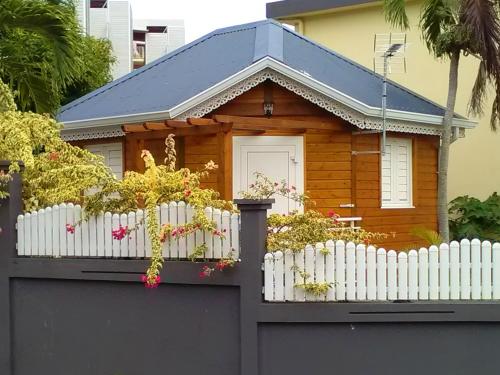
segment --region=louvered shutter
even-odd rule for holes
[[[109,167],[118,179],[122,179],[123,175],[123,154],[122,143],[111,143],[109,144],[99,144],[86,146],[85,148],[89,151],[93,153],[104,157],[104,161],[105,165]]]
[[[386,151],[382,157],[381,168],[381,182],[382,208],[403,208],[412,206],[412,146],[411,139],[397,138],[387,138]]]

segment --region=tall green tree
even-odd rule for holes
[[[495,89],[495,96],[491,110],[491,129],[496,130],[500,120],[500,21],[499,16],[500,0],[424,0],[421,9],[419,24],[423,38],[430,52],[437,58],[448,58],[450,62],[449,67],[449,74],[448,97],[443,122],[439,160],[438,193],[438,218],[439,232],[445,241],[449,241],[448,201],[447,190],[447,183],[450,145],[457,92],[460,57],[467,54],[476,57],[479,61],[479,67],[475,83],[472,90],[468,109],[470,114],[479,115],[483,114],[483,105],[490,83]],[[392,25],[405,29],[409,29],[410,25],[405,6],[405,0],[384,0],[384,7],[386,18]]]
[[[103,40],[99,40],[83,34],[77,20],[73,0],[0,0],[0,78],[13,90],[18,107],[22,110],[30,110],[40,113],[55,113],[60,105],[85,94],[103,85],[111,80],[111,65],[113,61],[110,42]]]
[[[80,62],[75,60],[77,57],[78,41],[80,37],[80,31],[76,18],[72,2],[37,0],[1,0],[0,5],[0,77],[14,90],[17,101],[21,109],[30,109],[39,112],[54,112],[58,106],[61,92],[77,73]]]

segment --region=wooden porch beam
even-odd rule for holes
[[[331,123],[319,121],[309,120],[305,121],[275,118],[268,118],[248,117],[238,116],[218,115],[214,115],[213,119],[218,122],[223,123],[234,123],[234,129],[257,130],[272,130],[295,129],[305,129],[328,130],[335,130]]]
[[[194,136],[212,134],[216,134],[221,131],[223,132],[227,132],[231,130],[232,126],[231,124],[224,124],[220,125],[192,126],[184,128],[165,128],[162,130],[147,130],[143,132],[132,132],[127,134],[128,137],[146,139],[159,139],[166,138],[169,134],[173,134],[178,137],[189,136]]]
[[[172,120],[166,120],[165,123],[168,127],[173,128],[191,128],[194,127],[190,124],[184,121]]]
[[[202,118],[188,118],[187,121],[189,124],[194,125],[202,126],[211,125],[216,125],[220,124],[212,119]]]

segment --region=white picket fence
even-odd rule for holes
[[[147,213],[142,210],[119,215],[108,212],[82,220],[82,207],[70,203],[57,205],[19,216],[17,222],[18,239],[17,250],[19,256],[42,257],[97,257],[120,258],[147,258],[151,256],[151,242],[144,224],[147,220]],[[163,244],[163,254],[165,258],[186,259],[192,254],[196,246],[206,243],[208,251],[199,258],[216,259],[229,256],[239,258],[239,214],[208,207],[205,211],[206,216],[215,222],[219,231],[223,233],[223,238],[208,231],[199,230],[183,238],[170,239]],[[169,223],[174,226],[188,223],[192,220],[194,209],[183,202],[171,202],[156,207],[157,218],[161,224]],[[113,238],[112,231],[120,227],[137,228],[120,240]],[[74,233],[69,233],[66,228],[67,224],[73,224],[81,222],[80,226],[76,224]]]
[[[404,252],[397,253],[393,250],[377,249],[373,246],[357,245],[351,242],[346,244],[342,241],[328,241],[325,245],[319,242],[315,247],[307,246],[303,251],[296,253],[280,251],[266,254],[264,261],[264,296],[266,301],[365,301],[424,300],[500,300],[500,243],[481,242],[476,239],[470,241],[465,239],[459,243],[455,241],[448,244]],[[311,293],[307,293],[297,284],[304,284],[303,271],[309,276],[304,283],[328,283],[331,285],[326,295],[316,296]]]

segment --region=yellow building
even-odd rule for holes
[[[368,67],[373,69],[374,47],[374,34],[379,33],[401,32],[385,22],[382,6],[382,2],[366,0],[287,0],[267,4],[267,16],[294,26],[296,31]],[[469,195],[483,199],[496,191],[500,191],[500,131],[495,133],[490,130],[490,113],[493,97],[491,94],[485,105],[485,114],[478,121],[478,125],[475,129],[466,131],[466,137],[453,143],[451,149],[449,172],[449,199],[462,195]],[[406,32],[408,47],[406,51],[406,73],[392,74],[389,78],[433,100],[442,105],[446,103],[448,83],[449,60],[436,60],[428,51],[422,39],[418,23],[422,0],[407,2],[407,11],[412,28]],[[477,70],[478,62],[474,57],[462,57],[460,63],[458,95],[456,105],[456,112],[467,116],[467,106]]]

